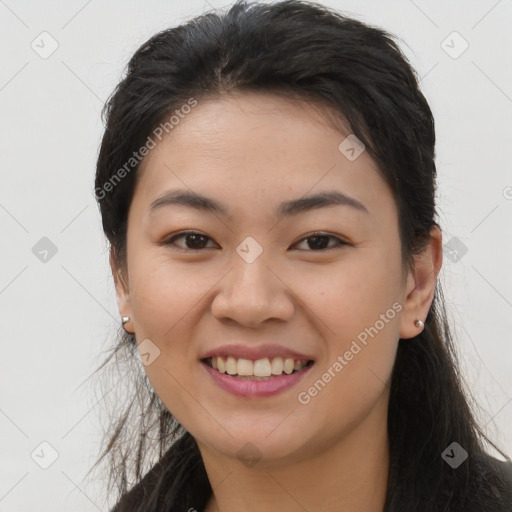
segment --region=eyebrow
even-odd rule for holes
[[[289,215],[295,215],[312,210],[330,206],[348,206],[362,212],[369,213],[368,209],[360,202],[354,198],[338,191],[325,191],[316,194],[296,199],[283,202],[276,208],[276,214],[279,218]],[[177,189],[168,191],[151,203],[149,207],[150,214],[164,206],[175,205],[180,205],[196,209],[197,210],[221,215],[228,219],[232,219],[226,206],[213,199],[197,193]]]

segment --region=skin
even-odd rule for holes
[[[415,319],[426,320],[442,261],[442,234],[435,226],[428,247],[416,257],[413,271],[402,267],[396,203],[374,162],[366,151],[352,162],[337,149],[347,134],[309,104],[293,102],[268,93],[231,93],[219,99],[202,101],[141,162],[140,175],[128,218],[126,271],[120,272],[113,256],[111,260],[120,314],[132,318],[125,328],[136,333],[137,343],[149,339],[161,352],[145,369],[150,382],[167,408],[196,439],[214,492],[206,511],[331,511],[374,512],[384,508],[389,465],[387,414],[390,380],[399,338],[414,338],[422,329],[415,326]],[[198,360],[205,351],[230,342],[251,345],[278,343],[314,357],[314,368],[295,386],[271,398],[236,398],[215,385]],[[297,400],[298,392],[307,390],[350,347],[353,340],[397,302],[403,307],[306,406]],[[365,204],[368,214],[346,206],[330,206],[278,219],[273,211],[280,202],[321,191],[338,189]],[[232,219],[174,204],[149,213],[149,205],[164,192],[177,187],[206,195],[226,205]],[[252,264],[241,258],[235,248],[249,235],[264,249]],[[185,237],[174,241],[175,246],[158,243],[185,229],[205,235],[200,249]],[[317,249],[306,237],[319,230],[349,243],[336,247],[336,239],[326,239],[327,249]],[[249,468],[236,454],[249,442],[256,447],[259,459]]]

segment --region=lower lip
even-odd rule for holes
[[[215,383],[225,390],[237,396],[244,397],[266,397],[275,395],[289,389],[302,379],[309,371],[314,364],[311,364],[301,370],[289,375],[285,374],[277,376],[265,381],[243,379],[239,379],[218,371],[214,369],[201,360],[201,365],[206,369],[213,379]]]

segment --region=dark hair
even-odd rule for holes
[[[349,124],[350,131],[362,141],[392,190],[399,211],[399,229],[404,269],[413,268],[413,256],[423,251],[430,238],[430,228],[437,225],[435,203],[436,180],[434,120],[427,101],[419,89],[418,77],[391,34],[312,2],[287,0],[271,4],[237,2],[225,13],[208,12],[178,27],[160,32],[143,44],[131,58],[126,74],[109,99],[103,112],[106,126],[97,162],[95,185],[104,230],[119,268],[125,268],[127,216],[137,180],[138,161],[126,166],[136,151],[148,142],[155,129],[186,104],[235,92],[254,91],[269,92],[324,107]],[[472,407],[476,404],[458,369],[457,356],[448,324],[441,285],[437,282],[434,298],[422,332],[413,339],[400,339],[392,374],[388,415],[390,470],[385,511],[465,511],[476,505],[488,510],[499,506],[499,491],[505,487],[496,464],[484,451],[484,440],[510,460],[481,430]],[[118,342],[100,369],[110,365],[130,375],[129,393],[122,414],[113,416],[99,462],[109,456],[109,491],[116,487],[119,496],[126,494],[133,485],[135,490],[119,503],[116,511],[168,511],[179,495],[200,510],[207,503],[211,491],[196,441],[172,416],[155,394],[136,356],[136,338],[120,329]],[[468,451],[469,459],[454,471],[440,455],[454,441]],[[152,457],[160,460],[145,478]],[[138,426],[137,433],[131,428],[134,421]]]

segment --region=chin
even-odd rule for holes
[[[304,458],[304,440],[296,439],[292,436],[297,434],[296,428],[291,437],[284,429],[279,435],[276,431],[247,428],[239,431],[244,434],[237,434],[230,430],[234,437],[226,435],[219,439],[207,439],[205,443],[197,443],[207,445],[224,457],[237,460],[247,467],[269,468],[285,464],[296,463]]]

